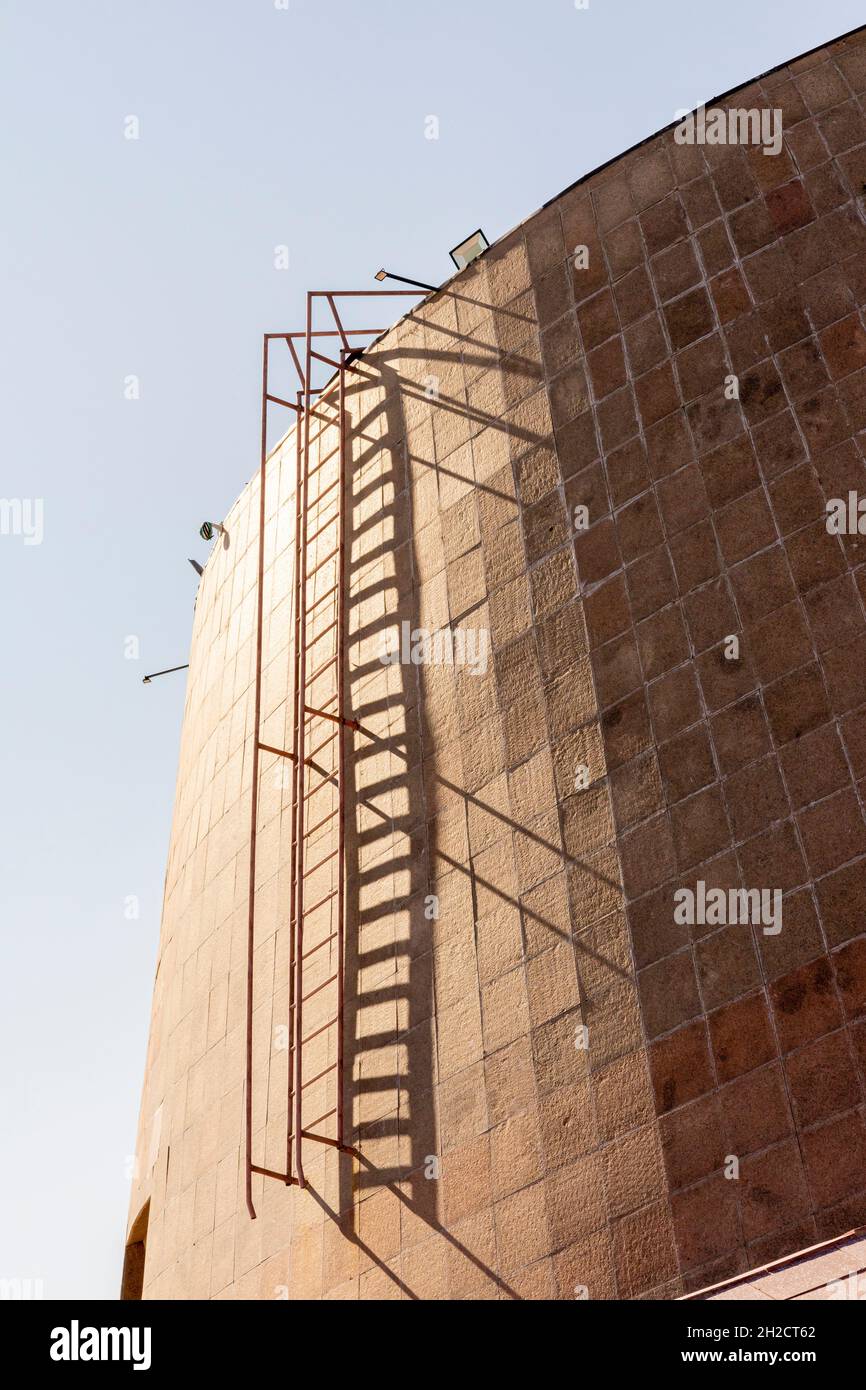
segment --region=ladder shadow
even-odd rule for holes
[[[418,1295],[364,1239],[364,1199],[385,1187],[400,1201],[401,1211],[467,1256],[507,1297],[521,1296],[463,1246],[441,1222],[436,1182],[426,1176],[429,1160],[441,1154],[435,1091],[437,1081],[432,946],[409,919],[409,904],[418,905],[444,866],[468,877],[474,914],[480,889],[519,911],[524,930],[532,922],[556,939],[566,939],[614,973],[628,978],[628,972],[519,900],[479,877],[472,862],[461,863],[438,844],[435,811],[425,806],[421,769],[422,750],[434,745],[425,717],[425,691],[420,667],[406,663],[384,668],[375,656],[346,667],[346,706],[362,726],[347,761],[346,870],[345,1114],[352,1119],[344,1138],[351,1151],[339,1156],[337,1214],[342,1231],[412,1299]],[[376,363],[385,399],[354,427],[345,503],[348,563],[347,636],[353,649],[404,622],[420,626],[415,578],[415,522],[403,400],[418,398],[390,359],[397,354],[382,353]],[[560,856],[562,867],[576,863],[611,887],[620,888],[592,867],[566,855],[560,838],[553,844],[451,780],[437,775],[435,780],[462,803],[465,815],[473,806]],[[469,424],[511,433],[525,450],[543,439],[449,397],[436,399],[436,409],[465,415]],[[392,523],[397,542],[376,545],[375,531],[382,522]],[[472,482],[473,488],[505,503],[515,499],[488,484]],[[391,573],[371,579],[364,571],[391,559]],[[346,391],[349,410],[366,388],[361,384]],[[513,356],[489,361],[503,372],[509,359],[523,368],[524,359]],[[460,476],[432,461],[427,466],[445,478]],[[382,414],[382,432],[371,437],[364,432]],[[377,492],[390,499],[373,512],[368,509]],[[443,362],[460,359],[460,351],[437,354]],[[365,765],[369,761],[379,769],[374,782]],[[374,469],[370,479],[363,477],[365,464]],[[417,354],[435,362],[437,353]],[[386,755],[388,773],[380,773]]]
[[[429,1203],[436,1185],[424,1179],[425,1163],[439,1149],[434,1102],[434,1065],[432,952],[414,953],[407,907],[429,884],[429,866],[424,847],[424,813],[416,793],[418,773],[400,759],[401,748],[421,746],[421,700],[417,668],[372,661],[364,666],[345,661],[346,705],[356,719],[373,718],[385,732],[373,741],[356,734],[346,763],[346,911],[344,1047],[344,1105],[351,1153],[340,1155],[337,1206],[342,1232],[412,1300],[418,1295],[363,1238],[365,1199],[386,1188],[405,1211],[430,1221],[432,1233],[445,1233]],[[412,496],[405,456],[405,421],[394,371],[385,365],[380,373],[385,400],[347,432],[347,493],[344,504],[347,556],[347,640],[350,650],[377,637],[364,616],[372,603],[389,608],[381,626],[416,620],[411,542],[413,531]],[[347,385],[347,408],[351,417],[369,386],[369,377],[358,386]],[[372,748],[387,773],[370,778],[369,757]],[[364,439],[364,431],[378,414],[381,433],[373,440]],[[382,529],[402,535],[398,544],[380,540]],[[379,565],[388,571],[369,582],[366,575]],[[376,494],[390,500],[376,508]]]

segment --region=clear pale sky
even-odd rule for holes
[[[288,0],[287,10],[262,0],[0,0],[0,172],[3,194],[0,497],[44,500],[43,544],[0,534],[2,794],[0,798],[0,1116],[0,1278],[42,1279],[45,1297],[117,1297],[128,1201],[128,1157],[134,1150],[183,703],[184,672],[143,687],[142,674],[186,661],[197,579],[186,558],[206,559],[199,522],[222,517],[257,465],[261,332],[300,327],[306,288],[366,288],[379,265],[437,284],[450,274],[449,248],[480,224],[492,241],[576,179],[694,106],[864,22],[858,0],[735,0],[691,10],[679,0],[592,0],[584,12],[569,0]],[[124,399],[125,378],[139,377],[140,400]],[[274,268],[275,247],[289,247],[289,269]],[[138,117],[140,139],[124,139],[126,117]],[[440,139],[425,139],[427,116],[439,118]],[[127,638],[138,638],[140,659],[126,659]],[[125,916],[131,896],[141,903],[137,920]]]

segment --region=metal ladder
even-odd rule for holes
[[[346,379],[362,349],[352,339],[376,337],[382,330],[344,328],[337,306],[338,298],[418,296],[419,291],[308,291],[304,331],[264,335],[263,346],[257,609],[249,880],[245,1115],[246,1202],[250,1218],[255,1218],[252,1190],[253,1173],[304,1188],[303,1141],[310,1141],[347,1151],[345,1120],[344,1027],[346,773],[346,736],[361,727],[347,712],[345,655],[346,567],[345,502],[349,442]],[[253,1023],[257,837],[262,755],[291,761],[291,842],[288,917],[288,1077],[285,1173],[269,1169],[253,1161]],[[288,750],[261,742],[268,410],[269,404],[295,412],[295,531],[293,551],[293,626],[292,745]],[[286,343],[300,384],[294,402],[270,392],[270,344],[276,340]],[[325,299],[336,327],[314,328],[315,304]],[[313,389],[312,378],[316,363],[332,368],[332,378],[322,390]],[[340,339],[337,358],[318,351],[319,339]],[[329,447],[329,437],[336,428],[336,447]],[[303,362],[295,345],[303,342]]]

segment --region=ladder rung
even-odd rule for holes
[[[313,826],[305,827],[305,835],[311,836],[320,828],[335,816],[339,814],[340,807],[336,807],[323,818]]]
[[[311,915],[330,901],[337,896],[339,890],[334,890],[312,907],[310,908],[305,908],[305,915]],[[306,954],[311,955],[329,940],[333,939],[333,936],[326,939],[326,941],[313,948]]]
[[[328,1140],[321,1136],[310,1133],[308,1130],[301,1130],[303,1137],[315,1139],[319,1139],[323,1142],[336,1143],[336,1141]],[[334,1108],[319,1117],[316,1121],[310,1122],[314,1125],[317,1124],[330,1117],[336,1113]]]
[[[310,656],[315,648],[324,642],[338,625],[339,619],[335,617],[318,633],[310,638],[304,649],[306,654]],[[307,687],[317,679],[318,667],[316,671],[305,673],[305,683]],[[338,654],[334,650],[328,660],[335,660]]]
[[[302,1046],[313,1040],[328,1029],[336,1026],[337,1020],[332,1019],[300,1041]]]
[[[305,650],[308,652],[324,638],[329,633],[337,627],[339,619],[335,618],[319,633],[306,645]]]
[[[311,578],[322,568],[339,554],[340,547],[338,546],[333,550],[316,565],[312,570],[307,572],[306,577],[307,582]]]
[[[306,608],[306,616],[309,617],[315,611],[317,607],[328,599],[333,597],[338,591],[338,586],[336,586],[327,591],[322,595],[311,605]]]
[[[326,784],[331,783],[337,790],[339,785],[337,779],[338,769],[336,768],[326,771],[317,768],[322,777],[322,781],[315,786],[310,788],[304,795],[304,802],[308,801],[313,796],[320,792]],[[336,729],[330,739],[331,743],[338,735]]]
[[[337,1067],[337,1063],[334,1062],[308,1081],[304,1082],[301,1089],[305,1090]]]
[[[307,472],[307,479],[316,475],[331,459],[335,457],[338,451],[334,449],[323,459],[320,462]],[[333,428],[336,421],[335,419],[326,420],[326,426],[309,442],[313,443],[324,435],[327,429]],[[326,417],[318,417],[323,419]]]
[[[325,748],[337,738],[339,731],[335,728],[332,733],[322,742],[312,749],[306,761],[311,762],[318,752]],[[326,780],[330,780],[330,777],[336,774],[336,769],[331,772]]]
[[[320,526],[318,530],[306,538],[305,544],[310,545],[325,531],[339,522],[340,519],[338,511]]]
[[[315,872],[325,864],[334,858],[339,854],[339,849],[336,849],[309,869],[305,864],[304,875],[305,877]]]
[[[327,713],[326,707],[339,700],[339,693],[335,691],[324,703],[323,708],[313,708],[304,706],[304,712],[319,714]]]
[[[318,504],[323,497],[327,496],[329,492],[339,485],[340,480],[339,476],[334,479],[335,480],[319,493],[317,495],[312,504],[314,506]]]
[[[335,973],[307,995],[302,998],[301,1002],[305,1003],[338,979],[338,975]]]
[[[338,654],[335,653],[325,662],[316,669],[311,675],[309,679],[310,683],[314,682],[330,668],[338,659]]]
[[[303,960],[306,960],[337,938],[338,933],[335,931],[314,947],[304,953]],[[315,909],[305,909],[304,913],[305,917],[310,916]],[[337,894],[332,894],[331,898]]]
[[[313,605],[309,607],[304,607],[304,617],[309,617],[325,599],[333,599],[335,594],[339,594],[339,584],[332,584],[330,589],[325,589],[324,594],[320,594]]]

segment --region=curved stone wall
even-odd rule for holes
[[[241,494],[203,575],[196,614],[131,1220],[150,1202],[143,1296],[275,1298],[672,1298],[866,1221],[866,607],[863,540],[828,526],[827,503],[866,492],[866,224],[866,33],[861,30],[711,105],[763,144],[704,144],[714,120],[657,136],[566,191],[401,321],[363,357],[352,394],[347,695],[364,731],[353,737],[349,807],[346,1095],[358,1157],[306,1151],[307,1191],[256,1178],[256,1222],[245,1211],[242,1167],[247,893],[258,481]],[[260,822],[254,1028],[254,1120],[257,1163],[278,1168],[286,1140],[286,896],[289,790],[265,764]],[[290,435],[268,462],[264,740],[281,747],[289,737],[294,439]],[[327,460],[335,431],[323,428],[316,459]]]

